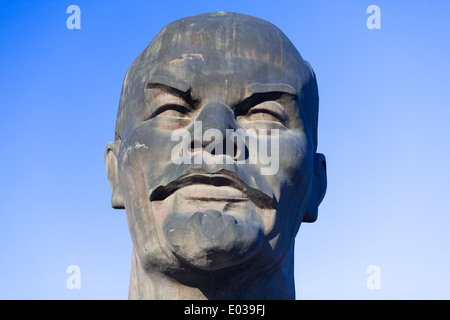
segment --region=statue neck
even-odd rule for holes
[[[233,273],[233,277],[229,277],[231,272],[217,273],[205,273],[201,275],[202,279],[200,283],[189,285],[183,284],[173,278],[155,270],[149,271],[143,268],[133,249],[129,296],[129,300],[211,300],[228,299],[232,300],[237,299],[241,300],[248,299],[258,300],[265,299],[277,299],[288,300],[295,299],[295,293],[293,271],[293,249],[291,252],[280,267],[258,273],[238,274]]]

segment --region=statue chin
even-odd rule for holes
[[[223,269],[237,265],[249,259],[257,253],[261,246],[263,241],[263,235],[259,224],[255,221],[238,219],[231,215],[222,213],[216,210],[207,210],[203,212],[197,212],[189,216],[185,214],[173,213],[168,216],[165,222],[163,229],[167,242],[169,243],[174,255],[179,259],[193,267],[203,270],[212,271]]]

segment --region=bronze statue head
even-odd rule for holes
[[[132,272],[129,298],[177,299],[181,298],[236,299],[242,298],[265,299],[294,299],[293,260],[294,240],[302,221],[313,222],[317,217],[317,208],[326,192],[326,174],[325,157],[317,151],[318,91],[314,72],[287,37],[273,24],[247,15],[220,12],[187,17],[167,25],[131,65],[124,79],[116,125],[115,141],[108,144],[105,157],[108,177],[113,192],[112,207],[125,208],[133,244]]]

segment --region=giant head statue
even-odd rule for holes
[[[107,145],[105,160],[109,182],[112,189],[112,207],[125,210],[133,245],[129,299],[295,299],[294,278],[294,240],[302,221],[313,222],[317,217],[317,211],[326,189],[326,172],[325,157],[317,152],[318,92],[315,75],[309,63],[305,61],[294,46],[278,28],[263,20],[240,14],[219,12],[188,17],[171,23],[161,30],[130,67],[124,79],[115,129],[115,140]]]

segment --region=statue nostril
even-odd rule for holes
[[[233,152],[232,154],[228,154],[236,161],[237,160],[241,160],[241,156],[242,152],[235,141],[234,140],[233,147]],[[245,146],[244,147],[246,150]]]
[[[190,146],[192,151],[193,151],[197,149],[204,149],[205,147],[204,141],[196,139],[192,139],[191,142],[191,146]]]

